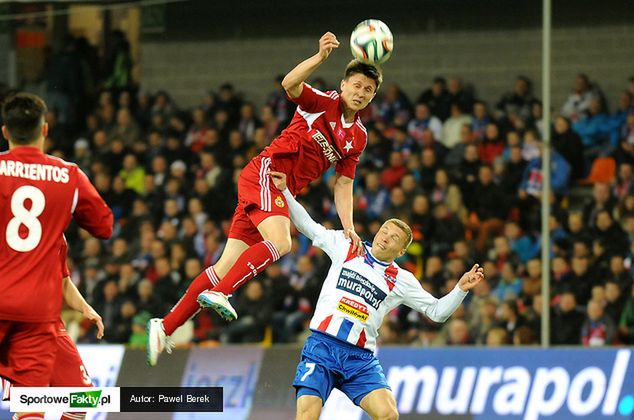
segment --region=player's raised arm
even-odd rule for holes
[[[484,278],[483,269],[476,263],[471,269],[463,275],[457,285],[446,295],[439,299],[435,298],[421,287],[416,279],[412,284],[416,286],[408,289],[404,297],[405,303],[412,308],[424,314],[432,320],[436,322],[444,322],[452,315],[462,302],[469,290],[479,283]]]
[[[304,80],[310,76],[328,57],[334,48],[338,48],[339,42],[334,34],[327,32],[319,39],[319,50],[316,54],[301,62],[286,75],[282,81],[281,84],[290,98],[298,98],[302,92]]]
[[[345,236],[353,242],[353,251],[358,255],[362,255],[364,251],[361,239],[356,233],[354,229],[353,218],[353,179],[339,174],[338,173],[334,189],[334,196],[336,209],[342,224]]]
[[[326,228],[320,224],[314,221],[302,205],[297,202],[286,186],[286,174],[280,172],[270,171],[269,173],[272,180],[277,189],[281,191],[286,199],[291,220],[295,225],[299,231],[309,238],[312,241],[315,237],[324,232]]]

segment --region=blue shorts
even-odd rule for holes
[[[373,390],[385,388],[390,389],[382,368],[378,360],[371,351],[363,349],[320,332],[313,331],[312,335],[306,340],[297,369],[293,385],[296,389],[296,397],[298,398],[303,395],[314,395],[320,397],[323,405],[328,398],[333,388],[339,389],[358,406],[363,398]]]

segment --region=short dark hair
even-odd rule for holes
[[[346,80],[351,76],[355,74],[362,74],[367,77],[375,81],[376,85],[375,93],[378,90],[383,81],[383,75],[381,69],[377,66],[370,64],[364,63],[360,61],[355,59],[350,62],[346,67],[344,75],[344,80]]]
[[[18,144],[30,144],[39,138],[47,109],[45,102],[38,96],[27,93],[18,93],[6,99],[2,107],[2,117],[4,124],[8,130],[11,142]]]

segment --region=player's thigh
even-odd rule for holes
[[[218,276],[221,280],[227,273],[244,251],[249,248],[248,244],[241,240],[233,238],[228,238],[224,249],[221,256],[214,266],[214,270]]]
[[[296,420],[318,420],[322,410],[323,402],[320,397],[313,395],[302,395],[297,399],[296,410]]]
[[[335,375],[315,358],[303,356],[297,367],[293,385],[296,389],[298,398],[304,395],[310,395],[319,396],[322,401],[326,401],[335,385]]]
[[[264,239],[273,243],[281,255],[283,255],[289,252],[291,247],[290,224],[290,220],[288,216],[282,215],[270,215],[262,220],[257,224],[257,228]],[[260,210],[254,210],[258,212]]]
[[[10,344],[8,350],[9,364],[13,369],[15,377],[12,383],[16,386],[48,386],[51,378],[57,349],[56,342],[57,331],[55,321],[45,323],[19,323],[13,331],[10,338]]]
[[[381,419],[382,420],[392,420],[398,419],[398,413],[395,399],[391,391],[386,388],[381,388],[370,392],[361,400],[360,405],[363,410],[370,415],[373,420]]]
[[[385,389],[389,389],[388,383],[378,359],[370,353],[361,355],[352,355],[347,359],[345,367],[346,370],[345,375],[346,379],[340,381],[339,387],[344,394],[356,405],[361,406],[361,401],[368,395],[377,390]]]
[[[89,387],[93,385],[88,373],[76,347],[71,338],[67,334],[63,334],[57,337],[57,352],[54,365],[53,372],[51,379],[51,386],[62,387]]]

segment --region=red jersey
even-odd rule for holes
[[[0,155],[0,319],[27,322],[48,322],[56,320],[60,313],[62,300],[60,270],[60,253],[62,249],[63,233],[73,216],[80,226],[96,237],[106,239],[111,236],[113,227],[113,214],[86,176],[76,165],[45,154],[33,147],[24,146],[15,148]]]
[[[330,166],[335,165],[337,173],[350,178],[354,178],[356,167],[367,142],[367,132],[357,113],[353,123],[346,123],[344,119],[343,108],[339,94],[335,91],[322,92],[304,83],[301,95],[297,98],[291,99],[298,107],[289,126],[263,151],[262,156],[271,156],[273,169],[287,174],[287,185],[290,191],[295,194],[324,173]]]

